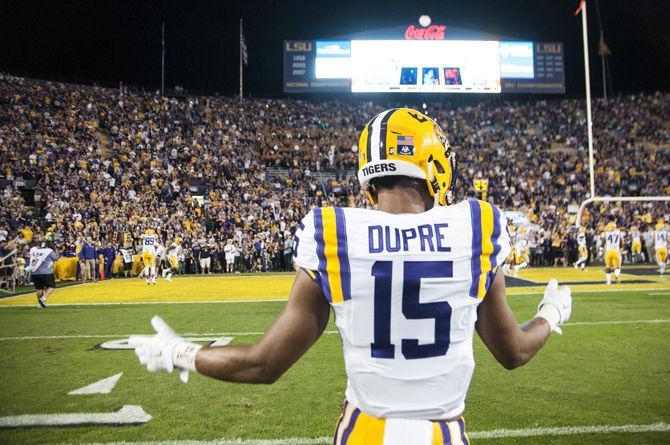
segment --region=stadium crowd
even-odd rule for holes
[[[564,99],[509,102],[495,98],[469,103],[390,104],[364,101],[307,101],[292,99],[239,99],[230,97],[167,97],[153,93],[24,79],[0,73],[0,180],[5,186],[1,194],[0,243],[18,236],[27,239],[41,233],[53,240],[57,250],[66,255],[79,255],[85,242],[95,247],[97,257],[104,249],[137,248],[145,228],[156,228],[166,245],[181,239],[180,272],[200,274],[200,258],[210,254],[215,272],[225,269],[225,244],[232,239],[236,252],[235,271],[289,270],[294,227],[312,205],[368,206],[356,180],[357,138],[364,123],[391,104],[422,109],[443,127],[460,160],[457,199],[481,196],[472,183],[477,178],[490,180],[486,198],[505,210],[518,211],[532,228],[530,241],[532,264],[570,264],[577,252],[573,224],[577,205],[588,197],[589,179],[584,101]],[[594,102],[595,166],[596,186],[599,196],[670,195],[670,93],[625,95]],[[643,233],[660,217],[669,215],[668,205],[616,203],[590,207],[584,215],[593,259],[599,256],[598,234],[604,224],[614,219],[623,229],[635,223]],[[16,180],[36,181],[33,205]]]

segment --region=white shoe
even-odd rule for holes
[[[46,302],[44,298],[43,297],[39,297],[41,298],[38,298],[38,308],[47,308]]]

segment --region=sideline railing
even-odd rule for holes
[[[17,250],[14,249],[6,255],[0,258],[0,292],[11,293],[15,293],[16,287],[17,274],[18,270],[16,266]],[[10,264],[6,264],[7,260],[13,258]],[[7,287],[3,288],[6,283]]]

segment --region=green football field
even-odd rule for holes
[[[114,413],[125,405],[137,405],[152,418],[140,425],[0,428],[0,443],[91,443],[95,442],[216,441],[223,444],[328,444],[341,408],[346,380],[339,338],[331,321],[326,333],[298,364],[272,386],[232,385],[192,374],[188,383],[183,385],[176,374],[150,373],[140,366],[132,351],[102,349],[98,345],[112,341],[119,345],[130,334],[152,334],[149,319],[159,313],[178,333],[208,341],[227,336],[234,344],[255,341],[283,306],[283,302],[184,303],[180,304],[66,305],[40,310],[30,307],[0,307],[0,417],[6,421],[20,415],[53,415],[67,413]],[[529,365],[510,372],[498,365],[479,340],[475,339],[476,370],[467,401],[465,418],[472,442],[504,444],[571,443],[646,444],[670,443],[670,289],[618,292],[574,292],[573,318],[564,328],[564,336],[552,335],[547,345]],[[520,322],[533,315],[540,295],[527,295],[513,295],[508,298]],[[124,373],[109,394],[71,395],[67,393],[119,373]]]

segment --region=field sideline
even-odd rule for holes
[[[102,349],[103,342],[120,343],[130,334],[150,334],[149,317],[160,313],[180,334],[206,342],[221,340],[239,344],[257,339],[282,307],[292,281],[292,274],[264,276],[181,277],[148,288],[140,279],[117,280],[58,289],[47,310],[36,310],[33,294],[0,299],[0,354],[8,359],[0,372],[0,420],[28,414],[115,413],[124,405],[139,405],[152,419],[138,426],[100,426],[0,428],[0,443],[151,443],[243,445],[311,444],[328,443],[343,400],[345,379],[340,341],[331,318],[326,334],[285,376],[272,386],[232,385],[192,374],[188,384],[182,384],[176,375],[146,373],[131,351]],[[510,372],[500,368],[478,338],[474,341],[477,367],[467,400],[466,421],[474,443],[528,444],[535,443],[670,443],[670,283],[667,277],[636,273],[624,275],[622,284],[608,286],[590,283],[602,279],[602,272],[596,268],[584,273],[572,269],[522,270],[523,287],[510,287],[508,299],[519,321],[533,315],[544,283],[552,273],[562,281],[586,283],[574,285],[574,313],[562,336],[553,335],[544,350],[526,367]],[[122,373],[108,394],[68,395],[72,391]]]
[[[142,278],[116,279],[92,283],[72,285],[57,289],[49,301],[49,305],[110,303],[117,304],[142,303],[181,303],[240,301],[285,301],[289,294],[295,273],[248,274],[184,276],[175,278],[172,283],[160,279],[157,286],[147,286]],[[661,291],[670,290],[670,275],[661,276],[650,272],[648,267],[630,267],[623,269],[621,284],[604,285],[604,273],[598,266],[584,272],[569,268],[538,268],[522,270],[519,277],[524,286],[515,286],[516,282],[508,286],[508,295],[531,294],[542,293],[546,282],[554,276],[561,283],[569,283],[573,292],[583,291],[588,292],[631,290],[654,290]],[[33,291],[25,294],[0,299],[0,307],[34,305],[36,302]],[[637,271],[644,271],[645,275],[640,275]]]

